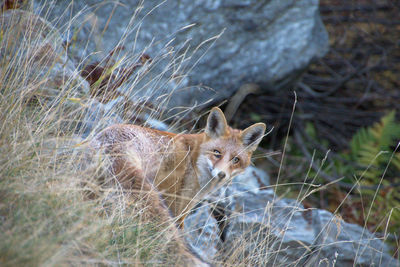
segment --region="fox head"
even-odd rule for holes
[[[233,129],[228,126],[223,112],[215,106],[211,111],[208,117],[205,129],[205,140],[200,146],[200,150],[197,162],[197,167],[200,173],[199,178],[200,187],[204,190],[213,188],[217,185],[228,181],[245,170],[250,164],[252,154],[256,149],[264,134],[266,127],[264,123],[257,123],[243,130]]]

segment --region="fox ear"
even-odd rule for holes
[[[243,131],[241,136],[243,144],[246,146],[247,150],[254,151],[257,147],[261,140],[265,132],[266,126],[264,123],[257,123],[249,127],[244,130]]]
[[[227,129],[227,123],[225,117],[223,113],[218,107],[213,107],[209,115],[207,120],[207,124],[205,128],[205,132],[209,137],[213,138],[217,138],[225,134]]]

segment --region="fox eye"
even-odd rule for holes
[[[232,160],[233,164],[237,164],[240,160],[238,157],[234,157]]]
[[[214,156],[217,158],[221,158],[222,155],[220,151],[218,150],[213,150]]]

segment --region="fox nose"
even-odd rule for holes
[[[225,178],[226,175],[225,172],[221,171],[218,173],[218,177],[221,179]]]

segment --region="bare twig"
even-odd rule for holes
[[[240,105],[249,94],[254,94],[260,91],[260,87],[256,84],[250,83],[249,84],[245,84],[241,86],[237,92],[233,95],[229,101],[227,106],[224,112],[225,114],[226,119],[228,123],[230,122]]]

